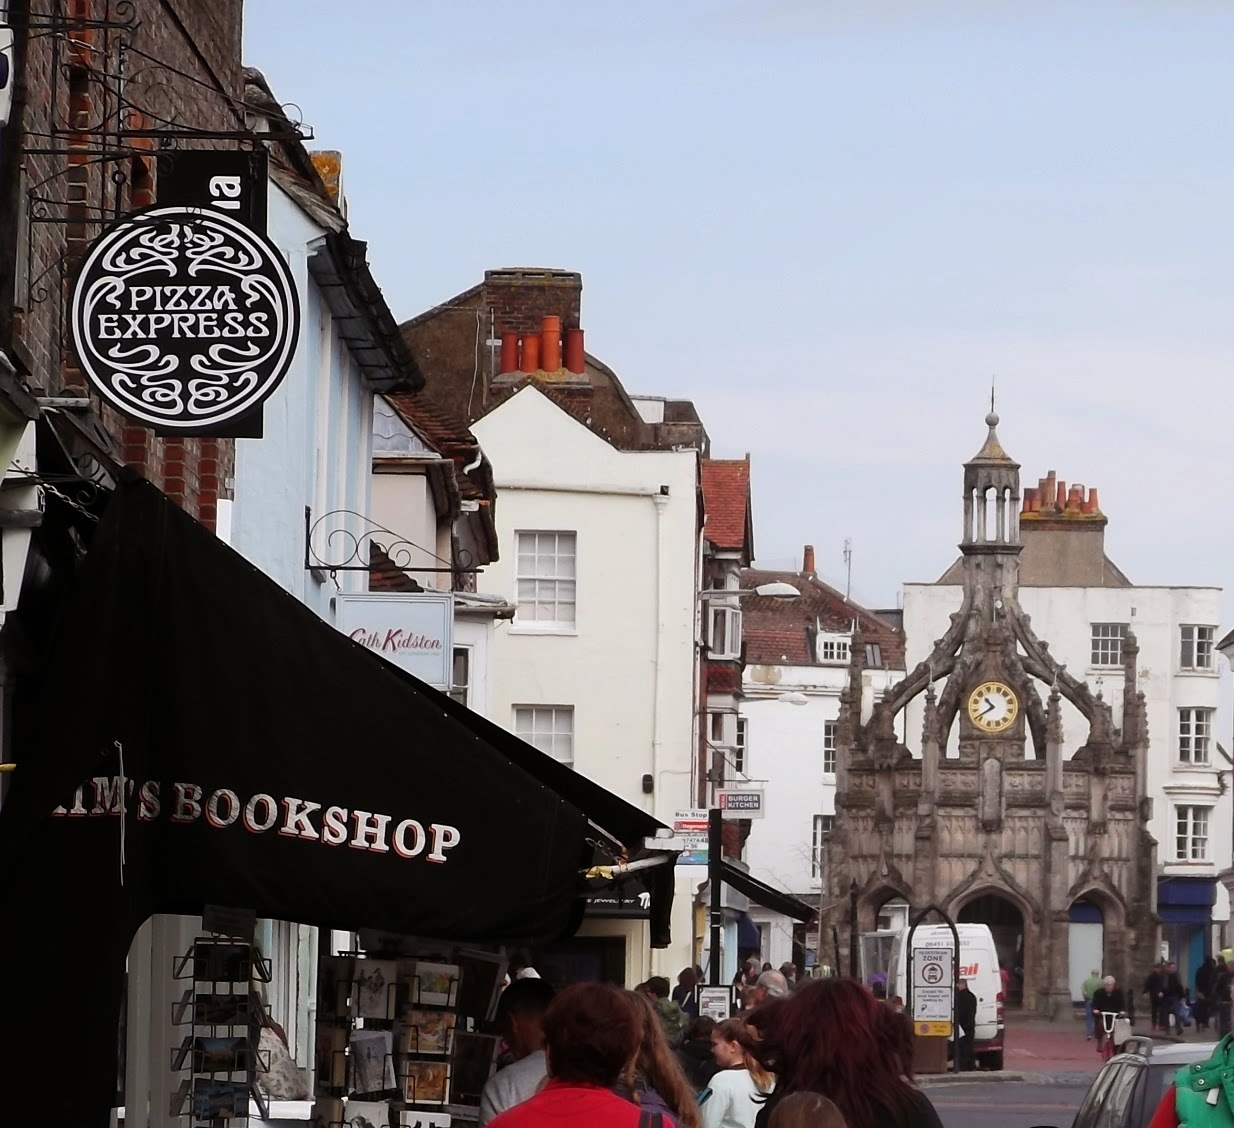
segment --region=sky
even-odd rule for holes
[[[1234,67],[1234,6],[1225,0],[630,0],[617,4],[563,0],[247,0],[245,56],[314,132],[310,148],[340,148],[353,235],[370,242],[370,262],[397,318],[411,317],[505,266],[549,266],[582,272],[587,349],[615,369],[630,392],[694,399],[719,458],[752,454],[757,561],[765,567],[800,567],[801,545],[815,544],[821,573],[844,584],[843,541],[853,540],[853,596],[872,606],[894,607],[901,583],[936,579],[958,553],[963,462],[980,448],[993,380],[1004,442],[1031,485],[1047,473],[1099,488],[1111,558],[1137,584],[1226,585],[1234,552],[1234,521],[1229,520],[1228,422],[1234,402]]]

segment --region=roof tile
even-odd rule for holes
[[[728,550],[746,550],[752,554],[753,547],[750,529],[750,464],[748,459],[726,460],[704,459],[702,463],[702,485],[706,517],[703,534],[716,548]]]

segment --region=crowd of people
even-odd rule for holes
[[[603,1128],[943,1128],[934,1108],[912,1079],[913,1034],[907,1018],[879,1000],[860,982],[842,979],[809,980],[799,985],[790,970],[759,969],[757,963],[744,967],[736,985],[742,1005],[735,1015],[719,1022],[699,1014],[699,969],[686,969],[674,986],[656,977],[632,991],[601,983],[575,984],[556,994],[544,979],[515,979],[501,996],[498,1017],[513,1062],[493,1075],[483,1094],[479,1125],[497,1128],[537,1128],[581,1124]]]

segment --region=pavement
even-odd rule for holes
[[[980,1080],[970,1084],[930,1087],[927,1092],[945,1128],[989,1128],[995,1121],[999,1128],[1069,1128],[1092,1079],[1087,1076],[1074,1074],[1045,1082],[1035,1081],[1009,1084]],[[991,1113],[997,1108],[996,1117]]]

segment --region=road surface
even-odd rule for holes
[[[926,1091],[946,1128],[988,1128],[995,1123],[1001,1128],[1069,1128],[1092,1078],[1083,1074],[1062,1074],[1046,1083],[1040,1081],[931,1085]]]

